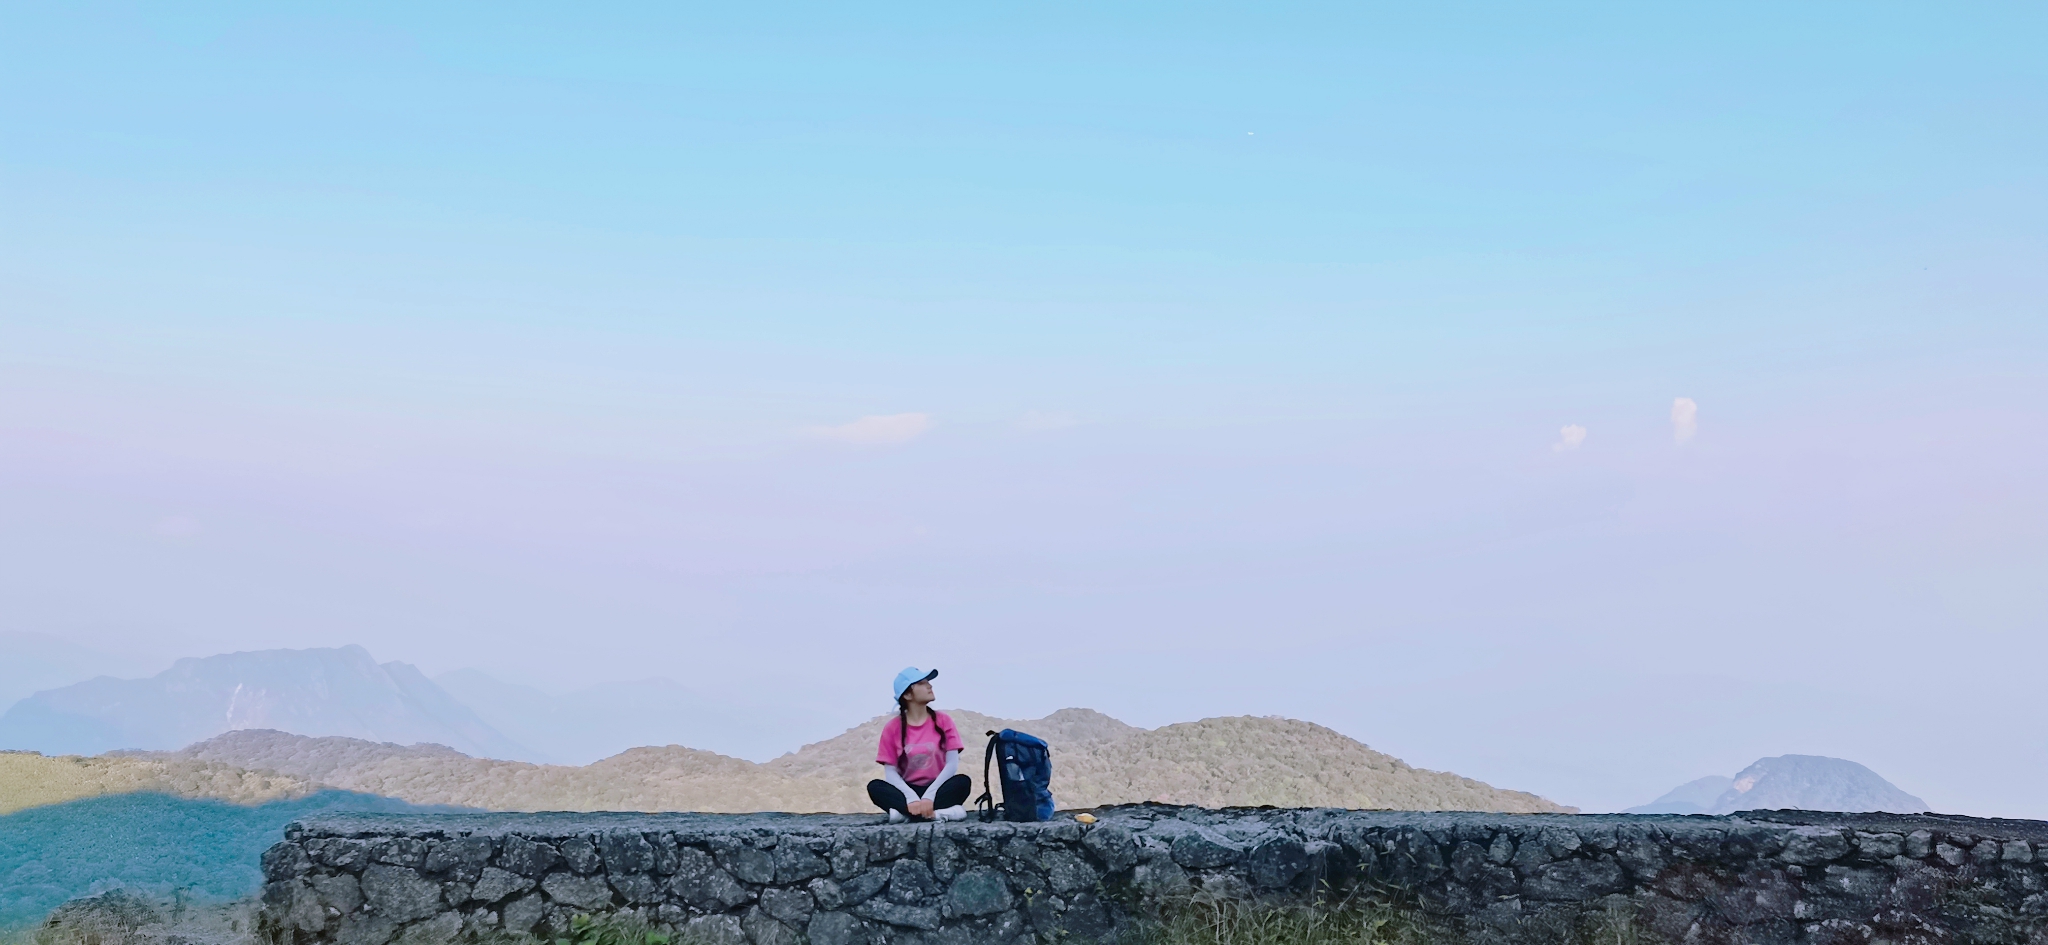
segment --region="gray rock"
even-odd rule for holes
[[[684,847],[679,850],[678,868],[669,881],[669,888],[693,907],[705,911],[723,911],[751,900],[754,894],[738,882],[715,862],[714,858],[704,851],[693,847]]]
[[[1857,852],[1861,858],[1872,861],[1883,861],[1902,854],[1905,844],[1905,837],[1896,833],[1859,833],[1855,837]]]
[[[1183,834],[1174,841],[1171,848],[1173,860],[1181,866],[1191,869],[1204,869],[1226,866],[1237,862],[1243,853],[1238,847],[1205,831],[1191,831]]]
[[[1885,872],[1874,869],[1858,869],[1840,865],[1831,865],[1824,868],[1822,875],[1824,885],[1829,892],[1853,900],[1871,900],[1883,894],[1889,885],[1889,877]]]
[[[528,934],[545,914],[545,902],[542,896],[537,893],[530,893],[506,905],[501,912],[501,926],[505,931],[520,934]]]
[[[872,869],[839,883],[845,904],[855,904],[866,901],[874,896],[887,886],[890,880],[890,871],[881,869]]]
[[[2035,855],[2026,840],[2008,840],[2002,845],[2001,860],[2012,863],[2030,863]]]
[[[474,939],[486,937],[498,930],[499,917],[496,912],[486,908],[479,908],[463,915],[462,934]]]
[[[408,926],[397,937],[397,945],[445,945],[455,940],[462,930],[462,920],[459,914],[451,911],[442,913],[431,919]]]
[[[260,864],[263,874],[267,880],[288,880],[305,874],[313,868],[313,860],[301,845],[290,843],[278,843],[266,850],[261,857]]]
[[[376,862],[418,869],[423,866],[427,850],[427,844],[423,839],[412,837],[397,837],[377,842],[372,845],[371,860]]]
[[[411,868],[374,862],[365,868],[360,881],[361,891],[367,905],[379,915],[394,922],[402,923],[430,917],[441,908],[440,884],[425,879]]]
[[[1622,891],[1626,884],[1626,877],[1618,864],[1603,857],[1599,860],[1572,859],[1552,863],[1540,868],[1535,876],[1524,881],[1522,886],[1524,897],[1539,901],[1583,901]]]
[[[1840,830],[1824,828],[1799,827],[1787,841],[1780,858],[1789,863],[1806,866],[1817,865],[1836,861],[1846,857],[1851,850],[1850,841]]]
[[[793,844],[781,844],[775,851],[774,881],[781,884],[791,884],[830,874],[833,868],[828,860],[802,846]]]
[[[846,898],[840,885],[831,879],[818,878],[812,880],[807,887],[818,909],[835,910],[842,908],[846,903]]]
[[[599,834],[598,849],[605,871],[612,874],[654,871],[656,864],[655,847],[642,833],[618,831]]]
[[[748,911],[742,920],[742,927],[748,940],[755,945],[799,945],[799,936],[796,930],[770,916],[760,906]]]
[[[1061,917],[1062,928],[1071,939],[1085,942],[1112,940],[1113,926],[1106,905],[1093,894],[1084,894],[1076,897]]]
[[[536,883],[533,879],[496,867],[487,867],[482,870],[480,878],[471,891],[471,899],[488,903],[497,903],[511,896],[523,893],[535,887]]]
[[[538,878],[560,862],[560,855],[549,845],[534,842],[520,836],[508,836],[503,840],[498,862],[503,868],[523,876]]]
[[[899,927],[931,930],[939,928],[941,923],[941,914],[938,908],[901,904],[882,899],[872,899],[852,907],[850,911],[855,916]]]
[[[309,856],[319,864],[341,870],[352,872],[359,870],[369,861],[369,845],[360,840],[341,838],[317,839],[307,845]]]
[[[957,916],[980,917],[1007,911],[1014,907],[1014,899],[1003,875],[991,869],[971,869],[957,875],[948,888],[944,906],[946,914]]]
[[[653,870],[659,875],[666,876],[673,874],[678,866],[678,841],[673,833],[661,832],[648,837],[654,860]]]
[[[570,872],[558,871],[550,874],[540,882],[540,888],[552,901],[583,910],[589,910],[613,904],[613,890],[602,876],[581,876]]]
[[[694,945],[701,942],[705,945],[746,945],[746,934],[739,917],[734,915],[711,915],[692,918],[684,928],[686,939]]]
[[[841,843],[833,848],[830,854],[831,876],[844,881],[864,871],[867,865],[866,851],[864,846],[851,843]]]
[[[1270,890],[1288,887],[1310,868],[1310,860],[1305,844],[1288,837],[1279,837],[1260,844],[1252,849],[1245,862],[1248,877],[1255,888]],[[1475,844],[1460,844],[1471,849],[1482,859],[1485,853]]]
[[[727,842],[714,845],[713,854],[719,865],[741,881],[763,885],[775,882],[775,861],[772,853],[728,838]]]
[[[1160,896],[1173,897],[1183,896],[1192,891],[1192,884],[1183,868],[1168,857],[1139,864],[1133,869],[1132,884]]]
[[[342,917],[336,936],[337,945],[385,945],[390,942],[400,929],[400,922],[387,915],[359,913]]]
[[[1129,830],[1117,825],[1097,824],[1086,832],[1081,842],[1083,849],[1096,857],[1103,865],[1106,872],[1113,874],[1132,868],[1138,861],[1137,846]]]
[[[335,873],[309,875],[308,879],[321,907],[333,909],[337,914],[348,914],[356,911],[364,904],[359,882],[355,876],[345,873]]]
[[[922,844],[924,848],[924,858],[936,879],[942,883],[949,882],[957,872],[964,858],[959,846],[944,836],[931,836]]]
[[[667,890],[663,883],[653,874],[645,872],[609,874],[609,883],[626,903],[641,905],[656,905],[665,898]]]
[[[585,837],[573,837],[561,842],[558,849],[566,866],[576,874],[587,875],[594,873],[603,865],[602,860],[595,844]]]
[[[489,862],[495,850],[495,843],[489,837],[465,837],[437,841],[429,845],[422,869],[428,875],[449,875],[456,880],[473,882]]]
[[[900,858],[909,852],[911,838],[907,832],[899,830],[883,829],[868,832],[869,848],[867,858],[870,863],[880,863]]]
[[[1052,888],[1059,893],[1067,893],[1094,888],[1100,880],[1100,875],[1079,856],[1064,850],[1055,849],[1042,852],[1039,858]]]
[[[942,889],[927,867],[923,863],[912,860],[899,860],[891,866],[886,897],[890,902],[907,905],[917,904],[935,898]]]
[[[1558,828],[1545,828],[1540,835],[1540,839],[1550,860],[1558,860],[1566,858],[1579,851],[1584,842],[1577,832]]]
[[[1531,838],[1517,845],[1510,861],[1515,869],[1523,876],[1534,876],[1544,866],[1551,862],[1553,858],[1548,851],[1548,847],[1537,838]]]
[[[807,923],[815,907],[810,893],[803,889],[764,889],[760,895],[760,909],[776,919],[793,927],[802,927]]]
[[[275,880],[264,890],[265,907],[280,925],[306,932],[319,932],[324,930],[328,916],[310,885],[301,880],[287,878],[282,880]],[[50,918],[61,922],[64,918],[64,908],[60,907]],[[153,915],[146,921],[157,921]],[[145,921],[136,921],[137,926]]]
[[[853,945],[865,941],[863,925],[857,917],[843,912],[818,912],[813,915],[807,924],[806,933],[811,945]]]

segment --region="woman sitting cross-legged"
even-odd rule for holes
[[[972,790],[969,776],[958,773],[958,760],[964,744],[954,723],[945,713],[928,708],[935,699],[930,681],[939,673],[935,670],[926,672],[911,666],[896,675],[893,686],[899,709],[899,717],[884,726],[876,759],[883,767],[883,777],[869,782],[868,793],[874,804],[888,812],[891,824],[913,819],[965,820],[964,804]]]

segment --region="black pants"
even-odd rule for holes
[[[971,780],[966,774],[956,774],[940,786],[934,797],[934,810],[943,809],[964,804],[971,792]],[[872,801],[882,810],[891,810],[908,815],[908,800],[897,787],[884,780],[876,779],[868,783],[868,794]],[[925,787],[912,785],[913,789],[922,792]]]

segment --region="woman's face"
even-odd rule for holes
[[[935,700],[932,686],[929,681],[923,681],[914,684],[905,691],[905,701],[911,703],[928,704]]]

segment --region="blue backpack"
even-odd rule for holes
[[[1046,742],[1031,735],[1004,728],[1001,732],[991,731],[984,761],[984,793],[975,801],[980,818],[984,823],[1000,818],[1012,822],[1050,821],[1056,807],[1049,788],[1051,769],[1049,748]],[[1003,802],[994,802],[990,766],[999,757]]]

